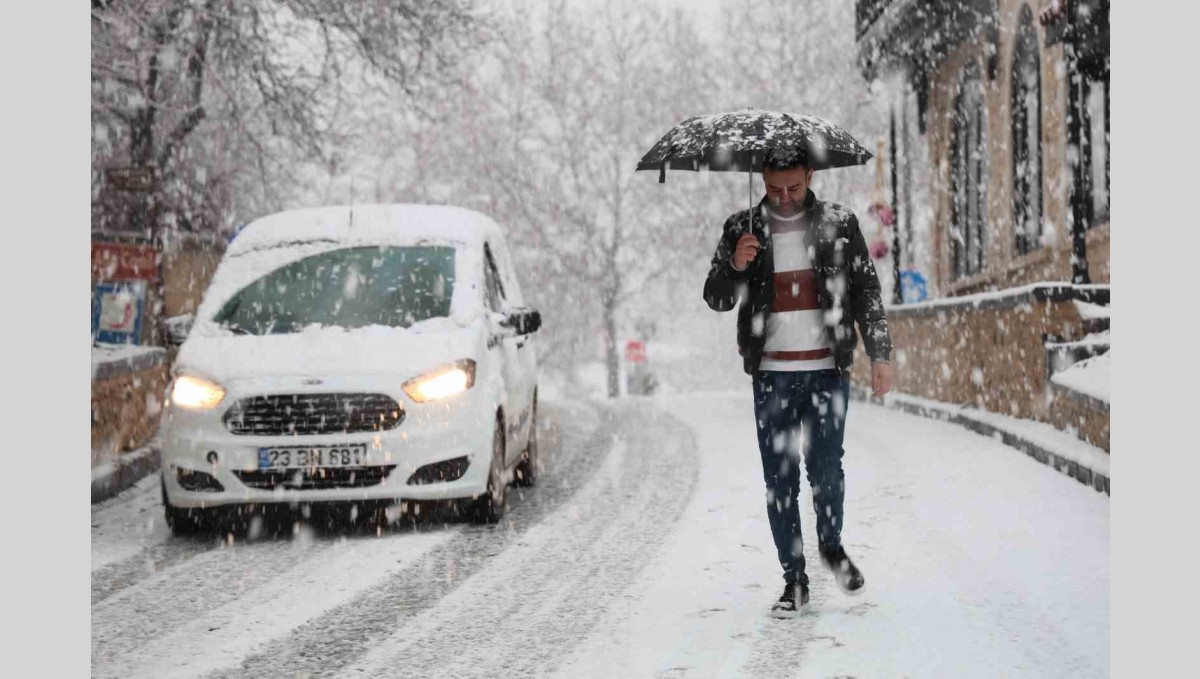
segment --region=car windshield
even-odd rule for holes
[[[408,327],[425,319],[449,316],[454,279],[455,250],[452,246],[348,247],[311,256],[270,272],[241,290],[224,305],[214,318],[215,322],[236,333],[257,335],[294,333],[312,325],[358,328],[373,325]]]

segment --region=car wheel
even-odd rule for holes
[[[474,524],[494,524],[499,522],[503,515],[506,507],[506,482],[504,476],[505,469],[504,462],[505,438],[504,427],[502,421],[498,419],[494,430],[491,459],[486,492],[475,500],[470,506],[469,517]]]
[[[178,508],[170,504],[166,493],[165,479],[161,481],[162,500],[166,523],[173,534],[178,536],[200,534],[211,527],[213,518],[211,510],[196,508]]]
[[[539,465],[537,431],[537,401],[535,396],[530,421],[530,431],[527,446],[522,459],[515,471],[515,485],[522,487],[535,487],[538,477]]]

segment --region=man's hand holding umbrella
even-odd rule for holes
[[[740,238],[736,246],[732,261],[732,265],[735,270],[742,271],[746,270],[750,264],[756,257],[761,244],[755,235],[748,233],[744,233]]]

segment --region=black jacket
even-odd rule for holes
[[[843,206],[818,200],[810,189],[805,196],[805,244],[809,250],[825,320],[825,330],[834,349],[835,364],[840,371],[847,372],[851,369],[857,338],[855,323],[861,331],[866,351],[872,361],[889,361],[892,348],[877,275],[855,215]],[[772,240],[765,223],[765,197],[755,209],[737,212],[726,219],[704,288],[704,300],[715,311],[729,311],[740,301],[737,323],[737,340],[745,371],[750,375],[759,369],[765,341],[766,320],[774,297]],[[743,272],[732,268],[732,256],[738,239],[750,229],[762,244],[757,256]]]

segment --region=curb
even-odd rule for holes
[[[150,445],[122,455],[115,461],[93,469],[91,488],[91,500],[93,504],[112,498],[159,469],[160,463],[159,448],[155,445]]]
[[[984,436],[994,438],[1057,470],[1098,491],[1110,496],[1110,478],[1076,462],[1063,457],[1023,437],[989,423],[971,417],[961,412],[952,412],[949,407],[943,410],[935,406],[892,400],[886,402],[871,397],[864,388],[851,386],[851,397],[855,400],[867,402],[887,408],[959,425]]]

